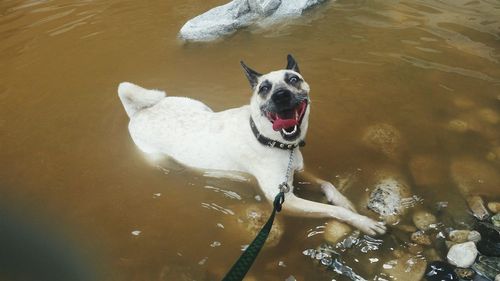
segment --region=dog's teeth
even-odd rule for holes
[[[296,124],[291,132],[287,132],[283,127],[282,132],[286,135],[291,135],[295,133],[296,133],[297,129],[297,125]]]

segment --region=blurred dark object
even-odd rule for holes
[[[46,224],[40,223],[40,215],[37,213],[37,220],[26,219],[33,216],[21,216],[17,212],[13,212],[14,208],[9,208],[4,204],[0,204],[0,280],[5,281],[65,281],[98,280],[97,276],[95,276],[78,253],[75,248],[50,226]],[[15,210],[20,210],[18,206]]]

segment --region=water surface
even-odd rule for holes
[[[47,223],[65,235],[94,264],[105,280],[217,280],[232,263],[248,240],[239,229],[236,217],[247,205],[260,203],[255,198],[259,193],[254,180],[222,180],[175,165],[153,163],[134,146],[127,131],[128,119],[115,92],[120,81],[130,81],[147,87],[165,90],[170,95],[188,96],[203,101],[216,111],[249,103],[250,90],[239,64],[241,59],[258,71],[265,72],[284,67],[286,54],[293,53],[311,87],[312,109],[307,145],[303,150],[307,170],[337,184],[350,175],[357,180],[345,192],[354,202],[366,194],[370,179],[382,167],[390,167],[406,177],[414,192],[430,211],[437,201],[447,201],[452,212],[466,214],[464,202],[449,175],[436,186],[420,186],[412,177],[408,163],[420,154],[437,156],[445,172],[457,157],[471,157],[500,171],[500,5],[497,1],[426,0],[416,1],[332,1],[285,26],[276,26],[271,29],[247,28],[219,42],[182,44],[175,36],[187,19],[225,1],[218,0],[148,1],[32,1],[10,0],[0,2],[0,197],[15,206],[12,211]],[[344,280],[311,262],[301,251],[322,244],[321,231],[325,221],[286,217],[284,236],[278,245],[263,251],[251,272],[251,280],[283,280],[292,274],[299,280]],[[366,127],[388,123],[401,133],[401,150],[393,158],[363,145],[362,137]],[[349,264],[367,278],[376,278],[383,263],[392,256],[388,241],[379,251],[346,255]],[[302,184],[300,194],[320,200],[320,195]],[[483,192],[488,200],[500,200],[500,192],[498,188]],[[367,256],[379,258],[367,267]]]

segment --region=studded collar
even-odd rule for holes
[[[291,150],[296,148],[300,146],[301,147],[305,146],[305,143],[302,139],[299,143],[291,144],[286,144],[279,141],[273,140],[262,135],[261,134],[258,130],[252,117],[250,117],[250,126],[254,135],[258,141],[262,144],[266,146],[273,147],[285,150]]]

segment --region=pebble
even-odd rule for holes
[[[477,244],[478,249],[483,255],[490,256],[500,257],[500,228],[496,227],[489,223],[483,222],[479,222],[477,225],[477,229],[481,236],[481,240]]]
[[[495,215],[491,218],[491,220],[494,226],[499,227],[500,227],[500,213]]]
[[[494,125],[498,123],[500,120],[500,115],[495,111],[491,109],[487,108],[484,108],[479,110],[478,114],[481,119],[482,120],[486,122]]]
[[[378,181],[374,188],[369,197],[369,201],[367,205],[368,209],[369,209],[377,213],[383,217],[392,217],[389,219],[394,220],[394,216],[398,216],[404,213],[406,209],[403,205],[403,198],[407,197],[409,193],[409,188],[404,182],[399,180],[394,177],[385,177]]]
[[[478,254],[476,247],[474,242],[467,242],[465,243],[457,244],[451,247],[447,255],[447,259],[449,263],[458,267],[467,268],[471,266],[474,262]]]
[[[447,170],[445,167],[445,163],[435,156],[431,155],[417,155],[412,157],[409,163],[409,168],[414,181],[418,186],[435,186],[440,184],[444,182],[447,178]]]
[[[500,272],[500,258],[498,257],[494,257],[480,256],[477,260],[472,267],[473,270],[477,272],[477,274],[487,278],[488,280],[492,280],[497,277]]]
[[[455,120],[451,120],[448,124],[448,129],[449,129],[456,132],[462,133],[466,132],[469,128],[469,124],[466,122],[462,120],[458,119],[453,119]]]
[[[450,241],[446,240],[445,243],[445,244],[447,248],[448,249],[449,249],[453,246],[457,244],[457,243]]]
[[[412,233],[417,231],[417,228],[415,226],[411,225],[403,224],[404,225],[398,224],[393,227],[402,231]]]
[[[420,281],[425,273],[426,269],[427,263],[424,259],[406,254],[396,260],[392,260],[384,263],[383,267],[383,271],[388,275],[392,277],[392,280],[418,281]]]
[[[428,246],[432,244],[430,237],[427,235],[422,231],[413,232],[410,238],[411,240],[412,241],[420,245]]]
[[[470,231],[468,236],[467,239],[469,241],[475,242],[476,243],[480,241],[481,239],[481,234],[477,231],[473,230],[475,231]]]
[[[476,195],[477,196],[468,196],[466,200],[469,207],[475,217],[480,220],[483,220],[489,217],[489,213],[485,206],[483,199],[481,197]]]
[[[474,270],[467,268],[456,268],[455,271],[458,277],[464,280],[473,280],[473,279],[475,275],[476,274]]]
[[[433,261],[427,266],[425,276],[427,281],[458,281],[459,279],[454,271],[454,267],[451,265],[445,262],[441,261]]]
[[[451,241],[457,243],[463,243],[469,241],[468,238],[470,231],[468,230],[454,230],[450,232],[448,236],[450,240]]]
[[[436,217],[432,214],[428,212],[420,210],[414,213],[412,218],[415,225],[419,230],[421,230],[425,231],[435,227],[437,222],[437,221]]]
[[[328,242],[332,244],[335,244],[339,242],[345,237],[349,234],[350,234],[352,230],[350,226],[344,223],[340,222],[336,220],[332,220],[327,223],[327,224],[324,230],[324,239]]]
[[[493,213],[496,214],[500,213],[500,202],[489,202],[487,205],[489,210]]]
[[[463,195],[488,194],[495,190],[497,190],[500,185],[500,174],[495,167],[489,164],[488,162],[476,159],[472,157],[458,157],[460,158],[453,159],[450,166],[450,171],[451,177]]]
[[[367,127],[363,133],[362,140],[365,145],[373,149],[382,153],[392,160],[396,160],[400,158],[402,147],[402,137],[399,131],[394,126],[384,123],[380,123]]]

